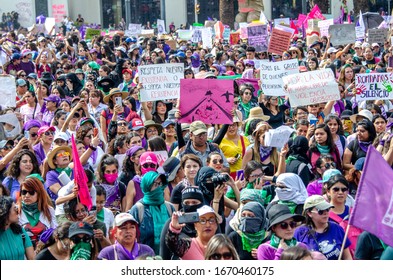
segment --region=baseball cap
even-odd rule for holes
[[[303,214],[304,214],[306,210],[314,208],[314,207],[318,209],[319,210],[326,210],[332,208],[334,208],[334,206],[326,201],[323,196],[319,195],[313,195],[311,196],[310,196],[305,200]]]
[[[57,106],[60,104],[61,100],[59,96],[53,94],[49,95],[49,97],[43,99],[46,101],[48,101],[53,102],[57,104]]]
[[[342,175],[342,174],[339,170],[335,169],[330,169],[326,170],[323,174],[322,181],[320,182],[324,183],[328,182],[330,178],[336,175]]]
[[[122,73],[123,74],[126,72],[130,74],[131,75],[133,75],[133,73],[131,69],[126,68],[126,69],[123,70]]]
[[[158,160],[156,155],[152,152],[145,152],[141,155],[140,160],[140,165],[143,165],[145,163],[151,163],[158,164]]]
[[[27,78],[37,79],[38,78],[36,73],[29,73],[31,74],[27,75]]]
[[[25,80],[23,79],[19,79],[16,81],[16,85],[19,86],[26,86],[27,84]]]
[[[14,141],[12,140],[2,140],[0,143],[0,149],[3,149],[8,143],[12,145],[13,147],[14,145]]]
[[[94,235],[93,228],[91,225],[85,222],[80,221],[78,222],[74,222],[69,228],[69,232],[68,237],[70,238],[76,235],[81,234],[86,234],[92,236]]]
[[[190,124],[190,133],[191,131],[194,135],[198,135],[202,133],[207,133],[207,128],[205,124],[201,121],[195,121]]]
[[[123,52],[126,53],[126,49],[124,47],[120,46],[120,47],[115,48],[115,50],[118,50]]]
[[[49,130],[54,131],[56,131],[55,127],[51,126],[42,126],[38,131],[37,133],[39,137],[40,136],[44,133]]]
[[[327,54],[336,53],[339,51],[335,48],[334,47],[330,47],[327,51]]]
[[[121,213],[117,215],[116,215],[114,223],[114,227],[118,227],[129,221],[134,223],[138,224],[138,223],[134,217],[130,214],[128,213]]]
[[[213,213],[216,217],[218,223],[221,224],[222,220],[222,217],[215,212],[213,208],[207,205],[205,205],[197,209],[197,212],[199,216],[200,217],[204,215],[209,213]]]
[[[131,123],[132,129],[132,130],[136,131],[140,129],[145,128],[144,125],[143,121],[141,119],[135,118],[134,118]]]
[[[378,47],[379,48],[380,47],[378,43],[372,43],[371,47],[374,48],[374,47]]]
[[[16,60],[21,59],[21,55],[19,53],[16,53],[12,54],[11,58],[12,60]]]
[[[69,140],[69,139],[68,135],[64,132],[60,132],[56,133],[54,137],[54,141],[58,140],[56,139],[61,139],[68,142]]]

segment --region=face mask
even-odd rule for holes
[[[261,219],[257,217],[241,217],[240,219],[239,230],[246,233],[256,233],[260,231],[261,229]]]
[[[154,168],[150,168],[152,167],[144,168],[142,165],[141,170],[142,175],[143,175],[150,171],[154,171],[154,172],[158,169]]]
[[[192,205],[186,205],[182,204],[183,209],[185,213],[187,213],[196,212],[198,208],[200,208],[201,205],[200,204]]]
[[[112,184],[116,181],[118,177],[118,173],[114,173],[112,174],[104,174],[104,177],[106,181],[110,184]]]
[[[72,248],[71,255],[71,260],[88,260],[91,258],[91,254],[92,246],[90,243],[81,241]]]

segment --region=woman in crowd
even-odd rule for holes
[[[69,234],[69,228],[72,222],[65,222],[57,227],[56,229],[48,229],[41,237],[41,241],[45,241],[43,247],[39,253],[35,256],[35,260],[68,260],[70,257],[70,241],[68,236]]]
[[[209,206],[205,205],[197,209],[197,213],[199,214],[199,221],[193,224],[197,232],[197,236],[193,238],[181,236],[180,234],[181,230],[187,224],[179,224],[179,212],[174,212],[172,215],[171,221],[168,232],[166,234],[166,243],[169,249],[177,255],[183,260],[204,260],[207,245],[211,238],[215,235],[219,225],[222,221],[221,217]]]
[[[132,207],[129,213],[134,216],[139,225],[141,234],[140,242],[149,246],[154,250],[155,254],[159,254],[161,232],[164,225],[167,220],[175,210],[172,204],[164,201],[164,191],[167,186],[167,180],[165,175],[152,171],[150,171],[143,175],[140,186],[144,195],[143,198]]]
[[[30,260],[34,259],[34,251],[33,246],[29,237],[27,233],[19,224],[18,211],[17,207],[13,201],[11,197],[4,196],[0,196],[0,243],[2,247],[0,251],[0,260],[22,260],[26,259]]]
[[[208,155],[207,162],[207,166],[211,167],[212,168],[218,172],[221,172],[223,167],[223,160],[221,154],[218,152],[212,152]]]
[[[357,129],[356,127],[357,137],[353,141],[349,143],[344,152],[343,161],[343,166],[344,170],[349,170],[354,167],[355,162],[362,157],[366,157],[367,149],[373,142],[376,137],[376,131],[374,126],[371,121],[365,119],[357,123]]]
[[[33,144],[38,138],[38,132],[41,126],[41,124],[39,121],[35,120],[31,120],[26,122],[25,122],[23,127],[24,133],[28,132],[28,138]]]
[[[297,228],[294,235],[297,241],[301,242],[307,245],[310,250],[318,251],[324,255],[329,260],[338,260],[338,259],[344,238],[345,232],[338,224],[329,221],[329,213],[333,205],[329,203],[320,195],[312,195],[306,199],[304,206],[304,212],[303,214],[306,218],[306,224]],[[345,243],[342,259],[347,260],[351,260],[352,258],[349,249],[351,242],[347,239]]]
[[[257,252],[257,256],[258,260],[279,260],[283,251],[289,248],[297,246],[301,246],[307,249],[307,246],[297,241],[294,237],[295,228],[298,226],[298,223],[304,221],[304,217],[303,216],[291,213],[290,209],[285,205],[280,204],[276,204],[267,209],[267,214],[269,221],[269,229],[271,233],[269,240],[259,246]]]
[[[163,137],[165,141],[167,149],[168,153],[169,152],[173,144],[177,141],[176,138],[175,121],[170,119],[168,119],[162,124],[163,130]]]
[[[353,95],[352,91],[355,87],[355,77],[353,69],[351,65],[350,64],[346,64],[341,68],[340,75],[338,81],[344,88],[345,99],[350,100]]]
[[[60,109],[58,109],[55,113],[52,123],[56,130],[56,134],[58,134],[61,130],[63,126],[66,119],[67,112],[64,111]]]
[[[145,151],[142,147],[138,145],[135,145],[130,148],[126,151],[126,156],[123,162],[122,171],[119,180],[125,184],[126,186],[133,179],[135,175],[141,175],[141,168],[140,161],[139,161],[141,156]]]
[[[205,253],[205,260],[239,260],[239,257],[234,246],[231,241],[226,235],[222,234],[215,234],[210,240],[207,245]]]
[[[37,178],[32,177],[27,179],[20,185],[20,197],[18,201],[19,215],[19,223],[28,233],[35,249],[41,235],[46,230],[50,228],[55,229],[57,226],[55,212],[50,199],[44,188],[43,183]]]
[[[307,186],[307,190],[308,196],[315,195],[313,194],[322,195],[323,184],[322,183],[322,177],[326,170],[333,169],[337,168],[336,167],[336,163],[335,165],[334,158],[329,154],[324,154],[319,157],[316,162],[316,167],[314,172],[315,176],[315,180],[308,184]]]
[[[259,106],[263,109],[263,113],[271,118],[268,121],[269,125],[274,129],[284,124],[285,122],[285,111],[290,107],[285,103],[279,106],[279,97],[277,96],[269,96],[262,94],[261,94],[260,98],[263,101],[259,103]]]
[[[20,110],[20,114],[22,115],[24,123],[25,123],[30,120],[34,119],[39,121],[42,119],[41,108],[41,107],[37,100],[36,95],[33,91],[27,91],[24,95],[23,97],[26,102],[26,104],[21,106]]]
[[[337,115],[333,114],[329,114],[324,120],[324,123],[329,127],[333,140],[333,141],[337,148],[340,154],[340,158],[342,158],[345,149],[347,145],[347,142],[345,137],[343,136],[344,132],[343,126],[341,120]]]
[[[257,258],[257,250],[258,246],[262,243],[265,238],[265,231],[268,225],[268,221],[266,215],[264,207],[258,202],[254,201],[250,201],[242,207],[241,212],[240,223],[237,230],[230,233],[228,237],[232,241],[241,260],[252,260]]]
[[[42,165],[50,150],[54,139],[54,135],[56,130],[53,126],[42,126],[38,131],[38,139],[39,139],[38,143],[33,146],[33,149],[38,161],[39,165]]]
[[[342,164],[341,163],[341,158],[337,147],[334,142],[333,138],[328,125],[324,124],[318,124],[316,127],[314,137],[311,141],[310,148],[308,154],[312,167],[314,173],[316,169],[316,162],[318,158],[322,155],[327,154],[332,154],[337,169],[341,169]]]
[[[240,102],[238,106],[238,110],[242,113],[243,119],[243,121],[247,119],[249,117],[250,111],[253,108],[258,106],[258,104],[256,101],[252,100],[255,89],[254,88],[251,84],[245,83],[239,87],[240,98],[239,100]]]
[[[108,106],[107,105],[103,103],[103,98],[104,96],[101,90],[97,89],[91,91],[89,95],[89,99],[88,110],[91,116],[95,118],[99,123],[100,119],[100,116],[102,111],[108,108]]]
[[[8,189],[13,200],[16,202],[20,196],[20,187],[23,183],[25,181],[26,177],[32,174],[41,174],[39,167],[35,154],[28,150],[20,150],[15,156],[11,162],[5,174],[7,177],[3,181],[3,185]]]
[[[96,170],[100,161],[104,155],[103,149],[98,145],[99,141],[98,128],[94,128],[94,123],[92,119],[87,119],[79,122],[79,127],[76,132],[76,140],[81,141],[84,145],[86,150],[90,150],[91,153],[87,161],[92,168]]]
[[[307,249],[299,246],[295,246],[287,249],[282,252],[281,255],[280,260],[313,260],[312,253]]]
[[[386,132],[387,120],[385,117],[379,114],[375,114],[373,117],[372,122],[375,128],[376,132],[376,136],[373,143],[374,146],[377,147],[379,143],[384,144],[381,146],[384,146],[385,142],[381,140],[385,140],[386,141],[387,137],[389,137],[389,133]]]
[[[319,70],[319,62],[317,57],[312,57],[308,59],[307,67],[308,71],[312,71]]]

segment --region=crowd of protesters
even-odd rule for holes
[[[357,41],[347,45],[332,45],[326,36],[306,46],[304,38],[293,38],[290,48],[281,54],[259,53],[244,40],[232,45],[222,40],[215,40],[212,49],[176,37],[176,31],[170,35],[149,37],[127,37],[121,32],[84,40],[78,31],[68,30],[66,35],[22,34],[9,30],[0,39],[0,59],[3,75],[16,77],[16,107],[1,106],[2,115],[10,117],[1,120],[0,132],[0,259],[74,260],[85,259],[130,260],[138,259],[243,260],[318,259],[392,259],[392,248],[372,234],[354,227],[344,236],[353,207],[368,147],[373,145],[391,166],[393,162],[392,120],[393,105],[390,100],[356,102],[355,74],[392,72],[391,56],[393,48],[389,40],[382,45]],[[255,65],[257,59],[281,60],[298,59],[300,72],[330,68],[336,77],[341,96],[340,100],[292,108],[287,97],[268,96],[249,82],[236,87],[232,113],[234,122],[229,125],[212,125],[197,121],[180,124],[179,100],[140,101],[140,91],[143,87],[138,78],[138,66],[167,63],[185,63],[184,79],[218,79],[221,75],[261,80]],[[85,171],[93,207],[85,206],[79,198],[79,187],[74,180],[75,173],[71,137],[75,138],[78,155]],[[267,131],[284,125],[292,127],[295,131],[282,150],[264,145]],[[169,157],[160,169],[156,151],[166,151]],[[176,39],[176,49],[167,44],[167,39]]]

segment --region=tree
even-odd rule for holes
[[[234,5],[234,1],[236,0],[220,0],[219,5],[219,15],[220,21],[224,24],[229,25],[232,30],[234,27],[235,16]]]
[[[363,14],[364,13],[369,11],[369,0],[357,0],[355,1],[354,2],[354,14],[357,15],[361,9]]]

